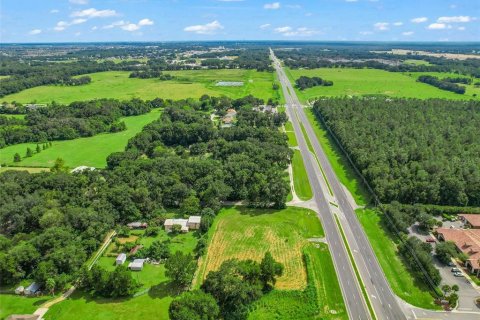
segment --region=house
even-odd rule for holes
[[[146,229],[148,226],[148,224],[144,222],[140,222],[136,221],[138,222],[132,222],[127,224],[127,228],[128,227],[131,229]]]
[[[459,216],[464,223],[466,227],[474,229],[480,229],[480,214],[460,214]]]
[[[191,216],[187,219],[166,219],[166,220],[164,224],[165,230],[168,232],[172,231],[172,229],[174,225],[178,225],[181,227],[181,231],[184,232],[188,232],[190,229],[195,230],[199,229],[200,227],[201,220],[201,216]]]
[[[458,251],[464,253],[469,257],[466,262],[465,265],[471,273],[475,273],[478,277],[480,274],[480,229],[465,229],[437,228],[437,236],[439,240],[446,241],[450,241],[454,242]]]
[[[27,295],[34,295],[40,291],[40,284],[33,282],[24,290],[26,296]]]
[[[24,294],[25,288],[22,286],[20,286],[15,289],[15,294],[19,295]]]
[[[135,259],[133,262],[129,263],[128,268],[133,271],[141,271],[143,269],[143,265],[145,261],[145,259]]]
[[[200,228],[201,218],[201,216],[190,216],[188,219],[187,223],[187,227],[190,229],[196,230]]]
[[[85,166],[79,166],[70,171],[72,173],[80,173],[84,171],[93,171],[97,168]]]
[[[116,261],[116,265],[123,265],[123,264],[126,260],[127,257],[125,253],[121,253],[117,256]]]

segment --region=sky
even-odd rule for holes
[[[0,43],[55,42],[153,41],[220,40],[280,40],[367,41],[480,41],[480,1],[476,0],[305,0],[279,1],[240,0],[0,0]]]

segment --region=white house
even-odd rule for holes
[[[133,262],[129,263],[128,268],[133,271],[141,271],[143,269],[143,265],[145,261],[145,259],[135,259]]]
[[[121,265],[125,262],[127,257],[125,253],[121,253],[117,256],[116,261],[116,265]]]
[[[181,231],[184,232],[188,232],[190,229],[195,230],[199,229],[200,227],[201,220],[201,216],[191,216],[187,219],[166,219],[164,225],[166,231],[168,232],[172,231],[172,229],[174,225],[178,225],[181,227]]]

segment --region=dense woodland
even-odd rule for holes
[[[75,138],[92,136],[104,132],[117,132],[125,129],[125,124],[119,121],[120,117],[138,115],[149,112],[153,108],[160,107],[164,101],[160,99],[156,99],[151,101],[144,101],[137,99],[133,99],[129,101],[120,101],[113,99],[101,99],[84,102],[74,102],[69,105],[59,105],[54,103],[47,107],[37,107],[29,110],[24,108],[26,115],[24,120],[16,119],[9,119],[5,116],[0,115],[0,148],[10,145],[27,142],[42,142],[56,140],[70,140]],[[3,108],[3,111],[17,111],[7,108]]]
[[[286,136],[277,129],[286,119],[284,115],[274,115],[251,111],[252,105],[243,103],[259,101],[251,97],[237,100],[225,100],[238,110],[238,124],[233,128],[217,129],[204,111],[195,111],[184,102],[164,102],[176,107],[166,107],[160,119],[147,126],[135,137],[131,139],[125,152],[112,154],[108,159],[108,169],[101,171],[90,171],[79,174],[68,174],[60,159],[49,173],[31,174],[21,171],[8,171],[0,174],[0,278],[2,284],[14,284],[25,278],[33,278],[45,287],[48,279],[53,279],[57,290],[63,289],[79,270],[87,258],[98,246],[107,231],[116,225],[138,220],[148,221],[152,226],[161,224],[165,216],[165,208],[179,208],[187,214],[205,214],[210,216],[204,221],[212,223],[212,213],[218,212],[223,200],[244,200],[252,206],[272,207],[284,207],[289,188],[284,176],[292,155],[286,141]],[[218,98],[203,97],[198,107],[220,103]],[[104,275],[107,284],[110,277],[122,277],[126,274],[119,271],[113,275]],[[100,286],[95,288],[99,293],[103,292]],[[128,288],[136,288],[133,281]],[[202,226],[202,230],[208,230],[208,226]]]
[[[364,176],[382,202],[388,203],[395,200],[407,204],[417,203],[466,206],[480,206],[480,145],[477,140],[480,135],[480,103],[476,101],[459,102],[444,100],[388,99],[356,99],[339,98],[319,100],[315,103],[315,109],[335,134],[354,163]]]

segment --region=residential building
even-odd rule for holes
[[[475,273],[478,277],[480,274],[480,229],[467,229],[445,228],[437,228],[438,239],[444,241],[450,241],[454,242],[458,251],[464,253],[469,257],[466,262],[465,265],[471,273]]]
[[[190,229],[195,230],[199,229],[200,227],[201,220],[201,216],[191,216],[187,219],[166,219],[164,225],[166,231],[168,232],[172,231],[174,225],[178,225],[181,227],[181,231],[184,232],[188,232]]]
[[[121,264],[125,263],[127,257],[125,253],[121,253],[117,256],[116,261],[116,265],[123,265]]]
[[[128,268],[133,271],[141,271],[143,269],[143,265],[145,261],[145,259],[135,259],[133,262],[129,263]]]
[[[459,216],[464,223],[466,227],[474,229],[480,229],[480,214],[460,214]]]

